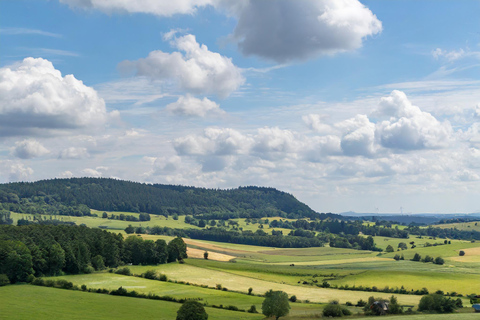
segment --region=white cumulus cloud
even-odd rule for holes
[[[376,134],[380,140],[380,144],[386,148],[406,150],[439,148],[447,146],[453,131],[448,121],[442,122],[438,121],[434,116],[427,112],[422,111],[419,107],[413,105],[408,99],[404,92],[394,90],[388,97],[382,98],[379,107],[378,113],[391,118],[377,123],[376,130]]]
[[[175,102],[171,103],[166,106],[166,110],[173,114],[181,116],[200,117],[205,117],[208,115],[221,115],[226,113],[222,110],[217,103],[208,99],[208,98],[199,99],[187,94],[186,96],[182,96]]]
[[[84,85],[82,81],[78,80],[72,75],[61,76],[60,70],[56,70],[50,61],[40,58],[25,58],[22,62],[6,67],[0,68],[0,135],[27,135],[53,129],[71,129],[102,125],[108,120],[108,116],[103,99],[98,96],[95,90]]]
[[[30,180],[34,172],[30,167],[26,167],[23,163],[16,161],[7,160],[3,161],[0,160],[0,178],[7,182],[26,181]]]
[[[49,150],[44,147],[41,143],[33,139],[27,139],[25,140],[16,142],[12,153],[15,156],[22,159],[29,159],[37,157],[40,157],[49,153]]]
[[[59,155],[59,159],[81,159],[89,157],[89,154],[86,148],[82,147],[69,147],[69,148],[62,150]]]
[[[178,85],[180,89],[189,93],[204,94],[215,94],[221,97],[225,97],[237,89],[244,83],[245,79],[242,74],[241,69],[235,66],[230,59],[215,52],[210,51],[206,45],[200,45],[196,40],[194,35],[190,34],[171,40],[172,45],[181,52],[167,53],[159,50],[150,52],[147,57],[134,61],[124,61],[119,64],[120,69],[126,71],[134,70],[137,76],[144,76],[153,80],[164,81],[172,81]]]

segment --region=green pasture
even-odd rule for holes
[[[320,283],[325,279],[331,284],[340,285],[376,287],[382,289],[388,286],[392,288],[404,286],[408,290],[417,290],[426,287],[431,293],[440,290],[447,292],[456,292],[466,295],[477,291],[480,286],[480,271],[476,274],[466,272],[462,269],[417,262],[392,260],[382,265],[376,265],[372,263],[365,263],[359,268],[355,269],[355,265],[347,264],[340,264],[333,267],[329,265],[318,266],[306,265],[297,265],[293,267],[278,265],[269,265],[267,270],[263,264],[252,264],[209,261],[197,259],[189,259],[188,264],[204,268],[217,270],[255,279],[293,285],[302,285],[303,281],[313,284],[315,280]]]
[[[480,221],[475,221],[477,222],[470,222],[456,223],[444,224],[432,225],[432,227],[440,228],[445,229],[451,229],[451,228],[459,230],[470,231],[479,231],[480,233]]]
[[[413,249],[409,249],[391,253],[386,253],[381,255],[384,257],[394,258],[395,254],[403,254],[406,259],[412,259],[415,253],[419,253],[423,257],[427,255],[435,258],[439,256],[443,258],[453,257],[457,257],[459,255],[459,251],[463,249],[473,248],[480,247],[480,242],[473,242],[475,243],[464,241],[452,241],[451,244],[427,247],[417,247]]]
[[[338,280],[332,280],[328,283],[339,285],[360,286],[367,286],[371,287],[375,286],[381,289],[387,286],[393,288],[402,286],[408,290],[417,290],[425,287],[432,293],[438,290],[446,292],[456,292],[465,295],[479,291],[480,285],[480,275],[474,274],[451,273],[426,271],[421,272],[407,271],[397,272],[377,270],[369,270],[339,278]],[[398,261],[399,265],[404,261]]]
[[[71,216],[59,216],[42,215],[42,217],[57,219],[67,222],[74,222],[78,225],[84,224],[88,227],[95,228],[103,227],[109,230],[115,230],[122,231],[130,225],[137,227],[141,226],[144,227],[150,227],[157,226],[182,229],[190,228],[199,229],[198,227],[184,223],[185,216],[179,216],[179,220],[175,220],[171,217],[167,218],[161,215],[150,215],[151,219],[150,221],[128,221],[109,219],[101,218],[103,211],[92,210],[92,213],[98,214],[98,217],[85,216],[81,217]],[[19,219],[32,219],[34,215],[11,212],[11,216],[15,225]],[[121,214],[139,216],[139,213],[121,212],[113,212],[107,211],[108,215],[114,214],[115,216],[119,216]]]
[[[263,298],[232,292],[203,288],[195,286],[146,279],[138,277],[113,274],[104,272],[100,273],[77,275],[64,276],[47,278],[45,279],[64,279],[80,286],[84,284],[89,288],[104,288],[110,290],[117,289],[121,286],[128,290],[134,290],[141,293],[151,293],[163,296],[171,296],[177,298],[202,298],[200,302],[212,305],[233,305],[243,309],[247,309],[252,305],[256,305],[258,310],[261,305]],[[158,267],[139,267],[143,270],[158,269]],[[142,273],[139,268],[132,268],[133,273]],[[163,270],[161,272],[170,275],[170,273]],[[209,283],[209,285],[214,287],[216,283]],[[183,280],[188,282],[188,279]]]
[[[413,250],[422,247],[424,247],[426,243],[435,244],[444,244],[444,239],[439,238],[435,239],[427,237],[418,238],[414,236],[410,235],[410,238],[406,239],[385,237],[377,236],[373,237],[375,242],[376,246],[384,250],[385,250],[388,245],[391,245],[395,251],[398,249],[398,244],[402,242],[407,244],[408,250]],[[410,242],[414,241],[417,248],[411,249]],[[449,240],[453,243],[464,243],[467,241]]]
[[[114,296],[93,293],[34,286],[30,285],[11,285],[0,288],[0,319],[34,319],[38,320],[63,319],[115,319],[119,320],[142,319],[171,320],[176,318],[176,313],[182,304],[170,302]],[[217,309],[207,307],[206,310],[209,316],[209,320],[263,319],[263,315]]]
[[[333,299],[338,299],[342,304],[348,301],[355,302],[361,299],[366,299],[372,294],[367,292],[363,292],[329,289],[321,288],[314,286],[302,286],[289,284],[284,281],[268,281],[264,279],[245,276],[231,272],[215,269],[207,269],[189,264],[189,259],[187,263],[182,265],[174,264],[160,265],[155,267],[149,266],[132,266],[131,271],[139,275],[147,270],[154,269],[159,273],[167,275],[169,279],[188,282],[203,285],[213,286],[220,284],[230,290],[247,293],[249,287],[253,288],[253,293],[258,294],[262,294],[270,289],[284,291],[290,295],[296,295],[299,300],[308,300],[312,302],[325,303]],[[417,305],[420,297],[409,295],[398,295],[399,301],[405,304],[412,305]],[[381,294],[381,296],[388,297],[388,294]]]

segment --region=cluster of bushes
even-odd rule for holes
[[[454,299],[445,297],[439,294],[430,294],[422,297],[419,303],[418,310],[424,312],[446,313],[450,313],[454,312],[457,308],[462,308],[463,306],[462,300],[460,298]]]
[[[323,310],[322,315],[325,317],[339,317],[348,316],[352,314],[352,312],[348,309],[347,308],[340,305],[339,304],[336,300],[329,303]]]
[[[414,257],[410,260],[413,261],[428,263],[431,262],[435,264],[442,265],[445,263],[444,259],[440,257],[433,258],[428,255],[425,256],[425,258],[422,258],[420,254],[416,253],[415,253]]]
[[[110,216],[106,213],[108,212],[103,212],[102,217],[102,218],[107,219],[113,220],[130,221],[135,221],[133,222],[142,221],[150,221],[151,219],[150,215],[147,213],[140,213],[139,217],[137,217],[133,215],[126,215],[122,213],[122,214],[117,215],[111,214]]]

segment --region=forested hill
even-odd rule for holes
[[[329,214],[320,215],[288,193],[282,192],[273,188],[255,187],[244,187],[226,190],[155,184],[147,184],[104,178],[72,178],[64,179],[43,180],[36,182],[27,182],[0,184],[0,203],[5,208],[5,203],[16,204],[15,209],[25,213],[25,206],[36,207],[41,206],[46,210],[64,206],[85,212],[86,207],[99,210],[110,211],[143,212],[154,214],[171,215],[203,215],[218,219],[241,217],[252,217],[281,216],[291,218],[301,218],[306,217],[325,218],[329,216],[340,216]]]

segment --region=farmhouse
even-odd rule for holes
[[[480,312],[480,304],[473,304],[472,307],[474,308],[475,312]]]

